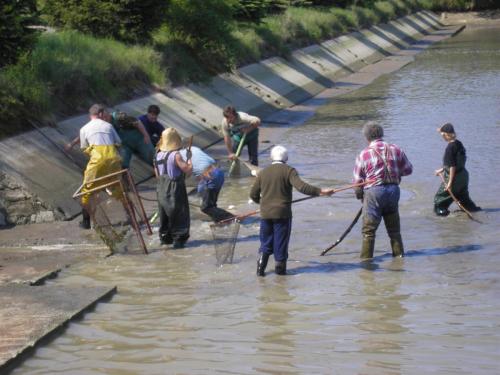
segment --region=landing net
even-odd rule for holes
[[[129,250],[133,247],[140,247],[147,255],[147,249],[141,231],[141,224],[145,225],[147,230],[148,234],[152,234],[141,200],[135,188],[135,184],[132,177],[127,170],[123,170],[89,181],[99,186],[82,192],[83,184],[73,196],[76,199],[85,196],[87,201],[86,207],[92,220],[92,226],[102,240],[112,252],[124,252]],[[138,242],[132,245],[131,240],[135,231]]]
[[[220,223],[215,223],[210,225],[211,230],[214,242],[216,261],[216,266],[221,266],[224,264],[231,264],[233,261],[235,247],[240,226],[240,222],[236,219]]]

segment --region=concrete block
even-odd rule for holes
[[[26,184],[32,192],[53,207],[59,207],[67,218],[71,217],[80,211],[80,207],[71,197],[79,186],[82,178],[80,170],[64,156],[54,143],[37,131],[30,131],[2,141],[0,145],[0,167],[2,171]],[[51,139],[55,139],[59,136],[55,130],[50,128],[44,128],[44,133]]]
[[[0,311],[0,319],[2,323],[0,327],[0,373],[6,371],[14,364],[14,360],[30,350],[43,338],[54,332],[70,320],[93,306],[99,301],[111,297],[116,291],[116,287],[82,286],[62,286],[50,285],[38,286],[16,285],[11,284],[0,287],[0,305],[4,307]]]

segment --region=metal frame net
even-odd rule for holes
[[[122,250],[128,250],[127,245],[130,239],[131,229],[135,232],[140,246],[145,254],[148,253],[144,239],[141,232],[141,224],[146,225],[147,232],[150,236],[152,233],[141,199],[137,192],[133,179],[128,170],[125,169],[87,182],[101,185],[89,190],[82,191],[84,184],[74,193],[73,198],[79,199],[83,196],[88,196],[88,203],[84,208],[88,210],[95,230],[103,241],[113,253]]]
[[[211,224],[210,227],[214,243],[216,259],[216,265],[221,266],[224,264],[231,264],[233,261],[235,247],[240,227],[240,221],[236,218],[233,220]]]

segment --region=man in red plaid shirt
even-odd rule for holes
[[[363,225],[362,229],[363,239],[361,254],[361,258],[373,258],[376,231],[383,217],[391,244],[393,257],[404,257],[404,249],[400,229],[400,222],[398,205],[400,196],[399,184],[402,176],[411,175],[413,168],[402,149],[395,145],[383,141],[384,132],[382,127],[372,122],[368,122],[363,128],[363,133],[369,144],[357,157],[353,173],[354,177],[353,182],[357,183],[371,181],[363,187],[356,188],[356,198],[363,200]]]

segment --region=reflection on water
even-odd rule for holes
[[[326,104],[306,126],[289,130],[281,141],[290,148],[290,161],[307,180],[325,186],[340,186],[350,181],[355,155],[366,145],[360,133],[364,120],[375,119],[385,127],[387,139],[402,146],[415,166],[414,174],[403,180],[401,205],[402,231],[408,257],[393,260],[384,227],[379,228],[373,262],[359,263],[360,239],[359,223],[340,245],[322,258],[319,253],[335,241],[351,222],[360,205],[349,191],[296,204],[289,259],[290,276],[278,277],[273,274],[274,263],[271,259],[267,276],[260,280],[254,275],[258,244],[258,221],[252,217],[241,226],[234,264],[216,268],[208,223],[194,222],[191,247],[180,251],[152,249],[150,256],[117,256],[66,270],[53,282],[118,285],[118,294],[108,303],[101,304],[83,320],[71,323],[64,334],[39,350],[13,374],[258,374],[423,374],[494,374],[500,372],[500,300],[498,228],[500,220],[500,189],[490,168],[497,165],[500,128],[500,30],[489,29],[466,32],[419,55],[415,62],[367,87]],[[467,150],[471,198],[486,211],[477,214],[484,224],[473,222],[460,212],[454,212],[446,219],[432,214],[432,198],[440,182],[432,173],[440,164],[445,145],[435,128],[446,121],[452,122]],[[231,180],[221,197],[221,206],[236,205],[241,212],[254,210],[257,206],[246,203],[250,179]]]

